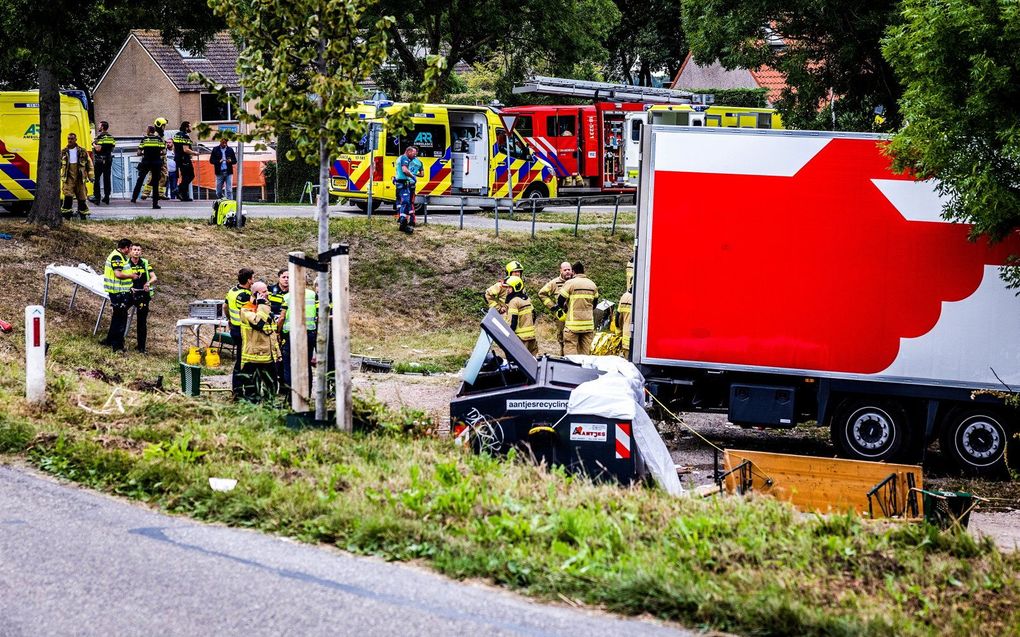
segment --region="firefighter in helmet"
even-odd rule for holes
[[[154,121],[153,125],[159,138],[165,142],[165,130],[168,120],[164,117],[157,117]],[[167,163],[164,159],[161,169],[159,184],[159,188],[160,196],[162,197],[167,185],[168,179],[168,170]],[[144,200],[150,197],[153,185],[151,177],[143,189],[141,197]]]
[[[507,263],[505,267],[506,276],[488,288],[484,293],[485,299],[489,308],[495,308],[500,314],[505,314],[507,310],[507,298],[511,290],[506,282],[508,277],[515,276],[523,278],[523,265],[518,261],[514,260]]]
[[[526,346],[531,354],[537,356],[539,351],[534,318],[534,310],[531,300],[524,291],[524,283],[522,277],[514,275],[507,278],[505,282],[510,289],[507,299],[507,317],[510,323],[510,327]]]

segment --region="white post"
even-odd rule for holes
[[[349,254],[332,256],[332,297],[334,305],[332,322],[333,330],[333,342],[335,362],[336,410],[337,425],[340,430],[348,433],[352,432],[352,384],[350,368],[349,299]],[[339,244],[334,244],[333,249],[337,248]]]
[[[308,349],[305,304],[305,268],[291,261],[289,265],[289,287],[290,303],[287,310],[290,328],[289,337],[291,380],[291,404],[293,412],[305,412],[309,410],[310,385],[308,362],[309,353]],[[305,257],[305,252],[293,252],[289,255],[301,259]]]
[[[45,330],[45,309],[37,304],[25,307],[25,340],[26,362],[26,397],[29,402],[38,403],[45,401],[46,395],[45,360],[46,339]]]

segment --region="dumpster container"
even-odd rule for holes
[[[568,414],[563,423],[558,427],[560,448],[558,460],[565,465],[569,473],[586,475],[597,481],[614,481],[627,485],[639,480],[642,476],[643,470],[638,451],[634,441],[632,421],[584,414]]]

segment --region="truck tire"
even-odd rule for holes
[[[543,184],[531,184],[524,192],[520,205],[522,212],[531,212],[531,199],[547,199],[549,195],[547,187]],[[537,204],[535,208],[536,212],[541,212],[545,206],[541,204]]]
[[[961,470],[970,475],[997,476],[1003,475],[1007,466],[1007,455],[1010,445],[1011,427],[999,412],[993,409],[967,409],[953,414],[943,426],[940,436],[940,445],[943,452]],[[1012,445],[1014,454],[1020,453],[1015,441]]]
[[[367,200],[352,200],[353,205],[363,214],[367,214],[368,210],[368,204]],[[377,211],[380,206],[382,202],[377,199],[373,199],[372,206],[372,210],[373,214]]]
[[[841,406],[834,416],[831,425],[831,438],[840,455],[853,459],[871,461],[892,461],[898,458],[908,437],[909,420],[903,408],[894,403],[872,400],[849,400]]]

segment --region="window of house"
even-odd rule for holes
[[[571,115],[567,116],[559,115],[547,116],[547,136],[571,136],[576,135],[577,130],[576,121],[576,116]]]
[[[182,58],[187,59],[194,59],[201,60],[206,59],[203,53],[191,51],[182,47],[176,44],[175,46],[176,51],[180,54]]]
[[[207,122],[228,121],[232,121],[236,119],[232,104],[221,102],[217,95],[209,93],[205,93],[201,95],[201,120]],[[236,98],[238,94],[230,94]]]

